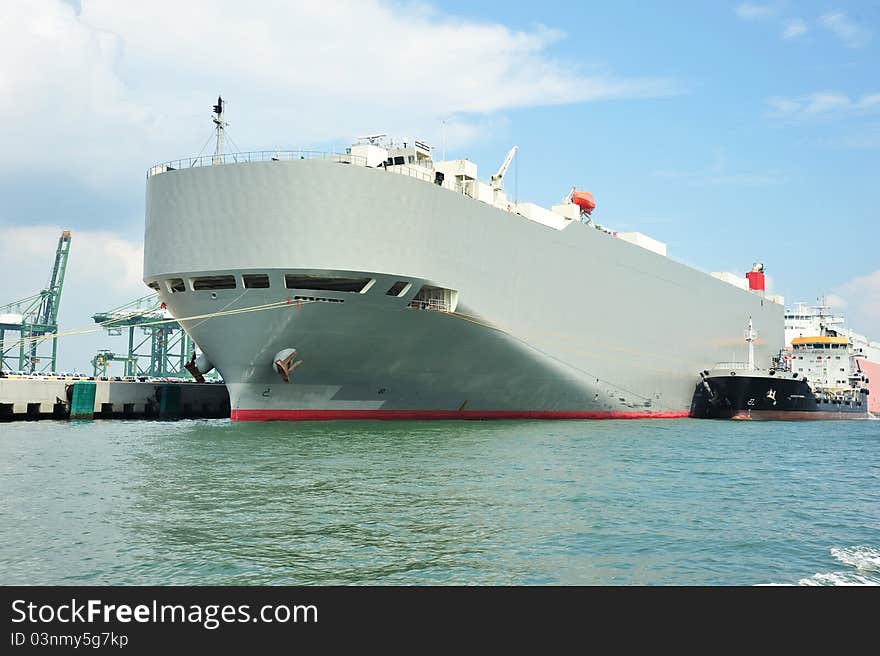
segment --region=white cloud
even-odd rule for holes
[[[210,134],[209,105],[220,91],[229,102],[230,137],[243,149],[308,146],[345,141],[357,133],[383,131],[439,141],[441,117],[459,114],[457,139],[478,139],[485,117],[516,107],[668,95],[677,91],[670,79],[617,76],[609,72],[585,74],[577,65],[554,58],[548,50],[565,35],[546,26],[517,31],[499,23],[459,19],[422,4],[402,4],[371,0],[354,1],[243,3],[236,0],[153,0],[147,3],[121,3],[116,0],[82,0],[80,13],[60,0],[7,0],[0,34],[0,170],[62,171],[98,186],[122,179],[139,185],[149,164],[195,153]]]
[[[857,108],[864,110],[876,109],[880,108],[880,93],[874,93],[872,94],[867,94],[862,97],[857,104]]]
[[[771,113],[778,115],[790,115],[799,112],[802,108],[802,102],[780,97],[771,97],[767,101],[772,110]]]
[[[106,232],[73,230],[69,259],[59,310],[59,322],[62,332],[95,327],[92,315],[97,312],[112,309],[151,292],[141,281],[143,254],[142,244],[125,240]],[[62,226],[38,225],[34,226],[0,226],[0,260],[3,264],[4,278],[1,305],[37,293],[47,285]],[[73,335],[59,340],[59,369],[90,371],[90,360],[99,348],[109,348],[125,352],[127,345],[124,338],[113,338],[100,331],[94,334]],[[7,340],[17,340],[17,334],[7,334]]]
[[[825,301],[830,308],[837,311],[842,311],[846,309],[849,303],[842,297],[836,294],[827,294],[825,297]]]
[[[788,40],[796,38],[806,33],[808,29],[806,22],[799,18],[796,18],[785,21],[782,34],[782,38]]]
[[[809,97],[803,111],[808,114],[820,114],[838,110],[849,109],[853,102],[845,95],[834,93],[815,93]]]
[[[855,115],[863,115],[880,110],[880,93],[864,94],[860,97],[852,97],[838,92],[825,91],[794,97],[772,97],[767,100],[771,110],[770,115],[775,117],[804,118],[822,116]]]
[[[872,39],[873,35],[871,31],[863,27],[848,17],[846,13],[842,12],[833,12],[822,15],[819,19],[819,23],[830,32],[847,47],[856,48],[864,46]]]
[[[874,341],[880,341],[880,269],[863,276],[857,277],[841,285],[829,299],[833,298],[838,308],[847,308],[847,322],[855,331],[865,334]]]
[[[772,17],[778,12],[778,8],[773,5],[745,2],[736,6],[735,11],[738,17],[744,20],[760,20]]]
[[[109,232],[73,230],[72,234],[66,284],[84,285],[92,290],[108,290],[115,292],[147,291],[141,280],[143,261],[142,244],[125,240]],[[4,280],[6,294],[16,295],[16,291],[33,293],[40,290],[33,288],[36,282],[45,283],[49,275],[58,239],[63,227],[40,225],[36,226],[0,226],[0,257],[6,269],[17,272],[15,276]]]

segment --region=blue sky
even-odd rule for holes
[[[755,261],[765,262],[775,291],[793,302],[830,294],[855,328],[880,341],[880,184],[880,5],[876,2],[706,2],[524,3],[499,2],[389,3],[239,3],[228,1],[121,3],[106,0],[14,0],[0,29],[0,157],[2,302],[35,292],[46,280],[58,227],[75,231],[68,293],[61,307],[65,329],[87,324],[90,314],[141,294],[136,259],[143,233],[144,171],[154,162],[198,153],[210,132],[209,109],[218,91],[229,100],[230,135],[243,150],[285,147],[343,148],[354,135],[378,131],[441,142],[440,121],[447,118],[448,157],[470,156],[488,178],[514,142],[521,147],[508,188],[522,199],[552,205],[574,184],[595,193],[597,221],[618,229],[639,230],[667,243],[671,255],[702,269],[744,272]],[[115,345],[107,338],[82,338],[82,346],[61,349],[81,367],[80,351]]]

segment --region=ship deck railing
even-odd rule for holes
[[[747,371],[754,369],[750,366],[748,362],[741,362],[732,361],[728,362],[719,362],[714,365],[713,369],[718,370]]]
[[[398,165],[382,166],[377,168],[383,168],[387,171],[419,179],[426,182],[432,182],[433,178],[432,171],[422,167],[408,166],[410,165]]]
[[[319,159],[339,163],[367,167],[366,157],[344,153],[304,150],[264,150],[260,151],[229,153],[185,158],[164,162],[151,167],[147,172],[147,178],[170,171],[207,166],[257,162],[306,160]],[[410,166],[404,165],[381,166],[376,168],[429,182],[433,181],[432,171],[421,167]]]
[[[450,312],[450,304],[440,299],[413,299],[408,305],[409,308],[424,310],[430,310],[444,312]]]
[[[320,151],[300,150],[266,150],[258,151],[230,153],[184,158],[170,161],[155,165],[148,170],[147,177],[173,170],[227,164],[274,161],[289,161],[311,159],[321,159],[340,163],[366,166],[366,158],[346,153],[336,153]]]

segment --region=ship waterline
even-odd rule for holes
[[[761,337],[756,346],[757,356],[768,360],[783,344],[782,306],[575,220],[556,229],[419,179],[332,161],[302,160],[218,165],[164,172],[148,179],[144,276],[228,383],[233,419],[363,419],[680,417],[688,414],[695,377],[706,363],[732,359],[742,350],[741,325],[750,315]],[[276,355],[293,351],[299,364],[285,383],[275,366]],[[268,309],[234,314],[230,312],[261,307]]]

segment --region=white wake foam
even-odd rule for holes
[[[805,586],[880,586],[880,580],[874,579],[870,577],[848,572],[832,572],[828,573],[818,573],[810,577],[798,580],[798,585]]]
[[[806,586],[880,586],[880,549],[862,545],[849,547],[835,547],[830,549],[830,553],[838,562],[853,569],[823,573],[817,573],[811,576],[798,580],[797,585]],[[768,585],[788,585],[786,584],[772,583]]]
[[[842,563],[863,571],[873,571],[880,572],[880,550],[867,546],[857,546],[846,548],[832,548],[830,551],[833,557]]]

